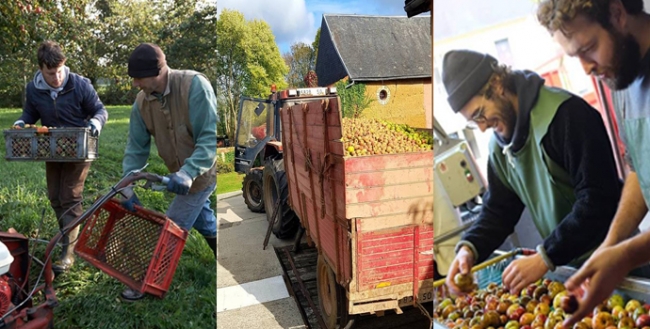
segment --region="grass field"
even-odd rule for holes
[[[234,172],[230,172],[232,173],[220,174],[217,175],[217,194],[219,194],[237,191],[242,189],[242,183],[244,175]]]
[[[214,315],[216,304],[216,267],[214,256],[201,235],[193,229],[188,238],[171,286],[163,300],[150,296],[136,303],[124,303],[118,296],[125,286],[118,281],[78,258],[72,271],[56,278],[54,285],[59,304],[55,309],[55,325],[57,329],[72,328],[216,328]],[[54,214],[47,199],[44,162],[11,162],[5,160],[4,134],[0,138],[0,172],[0,232],[12,227],[29,237],[50,240],[58,229]],[[109,119],[100,136],[99,159],[93,162],[86,184],[84,209],[120,179],[123,153],[126,143],[130,106],[108,107]],[[164,212],[174,195],[170,193],[136,189],[139,198],[146,208]],[[0,109],[0,127],[7,129],[20,115],[20,109]],[[164,175],[169,173],[153,147],[147,171]],[[30,249],[36,249],[36,258],[43,259],[44,243],[30,242]],[[46,211],[42,229],[38,230],[42,211]],[[32,272],[40,271],[41,266],[33,265]],[[216,194],[211,197],[212,205],[216,205]],[[56,247],[54,256],[58,257],[60,249]]]

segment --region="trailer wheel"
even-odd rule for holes
[[[317,262],[317,282],[319,302],[319,310],[324,323],[328,329],[332,329],[337,328],[337,323],[342,327],[348,323],[347,300],[344,289],[336,281],[335,274],[325,260],[321,253],[319,254]]]
[[[245,202],[247,206],[250,211],[258,213],[262,213],[265,211],[263,193],[263,173],[262,169],[257,168],[253,168],[246,174],[243,180],[242,187],[242,192]]]
[[[263,176],[264,204],[267,220],[271,220],[276,202],[280,197],[280,208],[278,212],[277,218],[272,229],[273,232],[278,239],[289,239],[294,236],[300,224],[298,219],[294,212],[289,206],[288,202],[289,194],[289,189],[285,169],[284,171],[283,159],[278,159],[270,158],[265,163]]]

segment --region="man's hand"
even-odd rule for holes
[[[17,120],[13,125],[13,129],[24,129],[25,127],[25,122],[22,120]]]
[[[101,126],[100,122],[96,119],[95,120],[94,118],[89,120],[88,127],[90,130],[90,132],[91,136],[96,137],[98,137],[101,131]]]
[[[183,195],[187,195],[191,186],[193,181],[191,176],[184,171],[180,169],[179,171],[170,175],[169,178],[170,179],[167,185],[167,189],[172,192],[176,194]]]
[[[462,246],[459,250],[451,264],[446,278],[446,284],[449,288],[451,292],[457,295],[464,295],[465,293],[454,283],[454,279],[455,275],[459,273],[464,274],[469,274],[472,267],[474,263],[474,257],[473,252],[466,246]]]
[[[548,270],[547,264],[546,266],[541,255],[537,254],[528,256],[515,260],[507,267],[503,273],[502,278],[503,285],[508,289],[509,289],[511,294],[518,295],[521,290],[530,284],[540,279]]]
[[[594,308],[608,297],[634,266],[629,262],[623,245],[619,244],[614,246],[600,248],[595,252],[592,255],[574,275],[564,283],[568,291],[577,295],[579,302],[579,308],[564,323],[564,328],[570,328],[584,317],[590,314]]]
[[[142,206],[137,196],[133,190],[133,186],[129,186],[123,189],[122,189],[120,193],[121,193],[124,198],[124,199],[121,203],[122,206],[126,209],[132,212],[136,211],[134,205]]]

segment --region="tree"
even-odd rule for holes
[[[242,96],[259,97],[264,97],[270,93],[270,85],[275,84],[279,90],[287,86],[283,76],[289,71],[287,67],[282,60],[270,28],[264,21],[246,21],[242,13],[231,10],[223,10],[217,19],[217,93],[220,99],[219,114],[224,131],[230,139],[234,140],[237,113],[239,101]]]
[[[350,85],[346,85],[347,79],[338,81],[335,85],[341,102],[342,116],[348,118],[357,118],[361,116],[362,111],[369,107],[372,101],[366,94],[366,86],[362,83],[354,83]]]
[[[285,63],[289,69],[286,79],[289,86],[299,88],[306,87],[304,79],[308,72],[315,69],[315,56],[312,47],[302,42],[296,42],[290,46],[290,52],[284,54],[283,57]]]

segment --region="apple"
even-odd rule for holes
[[[455,320],[460,319],[461,315],[460,312],[457,311],[453,311],[455,312],[451,312],[448,316],[447,319],[453,321],[457,321]]]
[[[501,314],[500,316],[499,314],[499,319],[501,324],[504,325],[509,321],[509,319],[506,314]]]
[[[534,328],[539,327],[543,327],[548,317],[547,315],[541,313],[536,315],[534,320],[531,324],[531,327]]]
[[[476,316],[476,315],[470,320],[469,324],[472,329],[475,326],[481,326],[481,328],[481,329],[483,328],[481,325],[482,321],[482,320],[481,316]]]
[[[585,323],[581,321],[574,323],[573,329],[590,329],[590,327]]]
[[[613,318],[618,319],[622,318],[621,313],[625,312],[626,315],[627,313],[622,305],[615,305],[611,310],[611,314],[615,317]]]
[[[550,283],[548,288],[549,294],[549,295],[553,300],[557,294],[561,292],[566,290],[566,287],[561,283],[557,281],[554,281]]]
[[[550,312],[550,307],[548,304],[540,302],[535,308],[534,313],[534,314],[538,315],[539,314],[548,315]]]
[[[447,306],[453,304],[452,300],[449,298],[445,298],[438,304],[438,308],[439,307],[442,309]]]
[[[577,298],[575,295],[569,294],[571,295],[566,295],[562,297],[560,301],[561,307],[564,311],[566,313],[571,314],[575,312],[578,308],[579,306]]]
[[[543,285],[547,287],[548,289],[548,285],[549,286],[551,282],[554,282],[550,279],[546,278],[543,281]]]
[[[526,288],[526,295],[529,296],[533,297],[534,296],[534,292],[538,287],[537,285],[533,283],[534,284],[529,284]],[[523,293],[523,290],[522,291]]]
[[[467,309],[463,314],[463,318],[467,319],[471,319],[474,315],[475,312],[470,309]]]
[[[558,318],[554,317],[548,317],[544,325],[544,329],[554,329],[556,324],[558,323]]]
[[[633,314],[636,309],[643,306],[641,304],[638,300],[632,299],[630,300],[629,300],[625,306],[625,309],[628,313]]]
[[[601,312],[608,312],[606,305],[602,304],[600,304],[596,306],[592,312],[592,316],[595,317],[595,315]]]
[[[469,329],[483,329],[483,327],[479,325],[474,325],[469,327],[471,328]]]
[[[514,312],[508,317],[512,320],[519,320],[524,313],[526,313],[526,309],[519,305],[518,304],[518,308],[514,310]]]
[[[552,304],[552,300],[550,296],[547,294],[543,294],[539,299],[540,303],[542,303],[546,304],[550,306]]]
[[[458,309],[454,306],[456,305],[448,305],[443,309],[442,316],[445,319],[447,319],[451,313],[455,312]]]
[[[641,314],[636,320],[636,326],[640,328],[642,327],[649,326],[650,326],[650,315],[646,314]]]
[[[528,296],[522,296],[524,297],[520,297],[519,302],[522,305],[527,305],[532,299],[532,297]]]
[[[643,306],[646,310],[646,311],[650,312],[650,304],[646,303],[644,303]]]
[[[527,312],[534,313],[534,311],[536,307],[539,303],[537,300],[532,300],[528,302],[525,307]]]
[[[506,314],[508,308],[513,304],[511,301],[507,300],[504,300],[500,302],[499,303],[496,310],[501,314]]]
[[[473,284],[473,279],[471,274],[467,274],[457,273],[454,277],[453,279],[454,283],[458,288],[460,290],[463,292],[467,292],[471,291],[470,288]]]
[[[605,311],[601,311],[594,316],[592,320],[592,328],[595,329],[606,329],[607,327],[614,326],[615,322],[615,321],[613,317],[610,313]]]
[[[522,306],[518,304],[514,303],[508,307],[506,311],[506,315],[510,318],[515,312],[517,309],[522,308]],[[518,320],[518,319],[519,318],[515,319]]]
[[[622,329],[626,328],[627,329],[631,329],[635,328],[635,321],[630,317],[621,317],[618,323],[618,329]]]
[[[531,326],[529,325],[524,325],[519,328],[521,329],[531,329]]]
[[[580,321],[584,323],[585,323],[586,326],[590,329],[592,329],[592,318],[588,316],[586,317],[585,317]]]
[[[550,316],[553,316],[563,318],[565,317],[565,313],[563,309],[559,308],[555,309],[554,309]]]
[[[548,289],[544,286],[539,286],[534,290],[533,294],[533,298],[537,300],[539,300],[540,299],[542,295],[544,295],[548,293]]]
[[[535,318],[535,316],[533,313],[527,312],[523,314],[520,316],[519,321],[522,326],[527,325],[531,325]]]
[[[607,301],[607,306],[609,310],[613,310],[615,308],[613,307],[619,306],[624,307],[625,305],[624,301],[622,296],[618,294],[613,294]]]
[[[635,309],[633,315],[632,313],[632,317],[635,321],[642,315],[646,315],[647,313],[643,307],[638,307],[640,308]]]
[[[505,326],[505,329],[519,329],[520,327],[520,323],[518,321],[514,320],[511,320],[507,322]]]
[[[561,303],[562,297],[568,295],[568,293],[565,289],[564,291],[558,292],[553,299],[553,307],[554,309],[558,309],[561,308]]]

